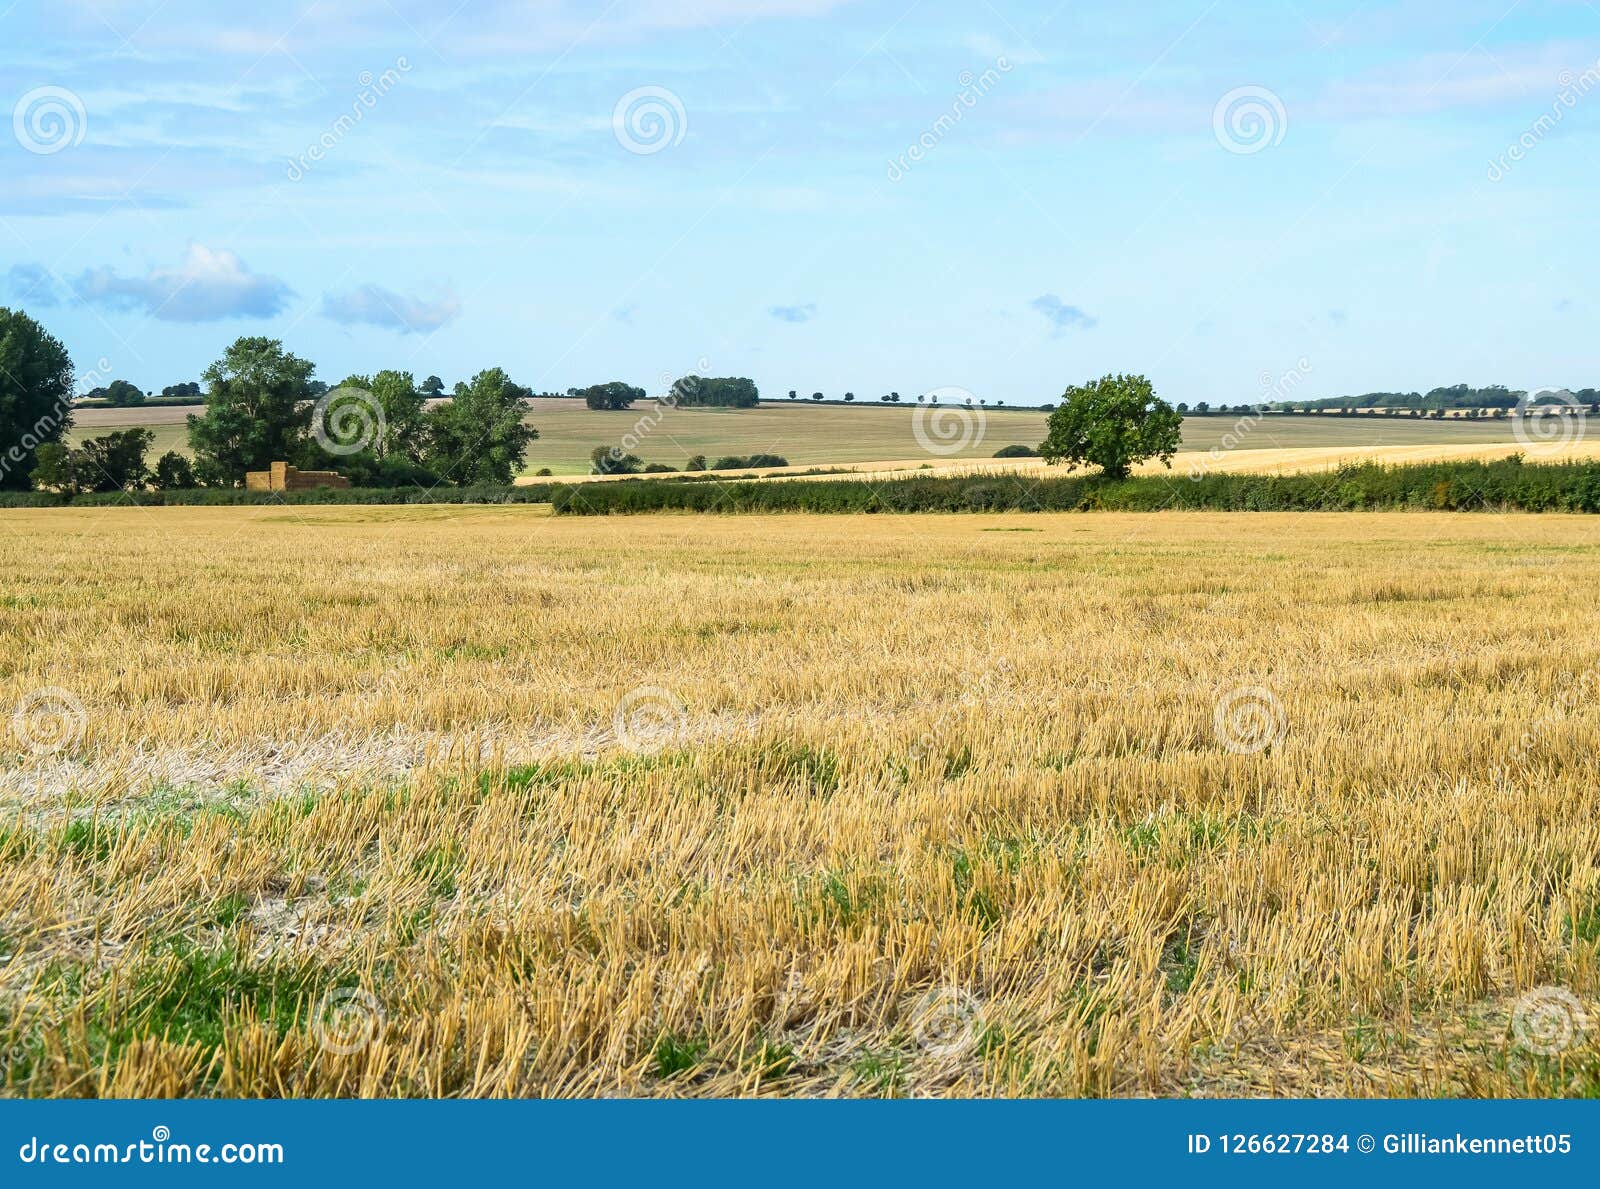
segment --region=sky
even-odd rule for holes
[[[0,305],[26,309],[68,346],[84,389],[121,377],[149,390],[196,378],[239,335],[278,337],[329,382],[391,366],[453,382],[495,365],[538,392],[621,379],[659,394],[681,374],[750,375],[765,395],[914,393],[953,385],[1006,403],[1038,403],[1105,372],[1143,372],[1169,401],[1235,402],[1499,383],[1515,388],[1599,386],[1600,4],[1576,0],[1276,0],[1093,2],[801,0],[352,0],[238,5],[186,0],[0,0],[0,100],[13,114],[9,137],[0,128]]]

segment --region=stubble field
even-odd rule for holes
[[[1082,515],[553,519],[527,507],[39,510],[0,513],[0,710],[0,913],[0,1055],[5,1093],[40,1095],[701,1095],[1590,1094],[1600,1091],[1600,1057],[1588,1016],[1600,992],[1600,732],[1592,694],[1600,647],[1584,609],[1600,575],[1600,525],[1586,518],[1434,514]]]

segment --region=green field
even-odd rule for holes
[[[528,454],[526,473],[548,467],[557,475],[585,474],[593,447],[625,444],[644,460],[681,468],[690,456],[777,454],[800,466],[916,459],[930,456],[914,434],[916,407],[859,406],[765,403],[753,409],[660,408],[650,401],[626,411],[592,411],[576,400],[536,400],[528,418],[541,432]],[[1205,450],[1231,435],[1240,450],[1304,447],[1495,443],[1513,441],[1509,422],[1391,418],[1274,415],[1258,421],[1227,416],[1189,417],[1183,423],[1183,448]],[[76,415],[75,440],[138,424],[148,426],[156,435],[151,458],[171,449],[187,452],[185,407],[83,410]],[[981,437],[960,424],[950,427],[956,438],[976,439],[962,449],[939,457],[987,458],[1005,444],[1037,445],[1044,435],[1047,414],[1036,410],[984,410]]]

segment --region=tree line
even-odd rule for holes
[[[510,484],[539,433],[524,421],[529,393],[496,366],[455,385],[449,401],[429,402],[444,393],[442,381],[430,376],[419,384],[411,372],[398,369],[348,377],[333,389],[314,379],[314,364],[285,350],[281,341],[264,337],[239,337],[203,375],[203,408],[186,419],[191,458],[171,450],[152,463],[146,460],[154,435],[144,427],[122,430],[69,446],[75,370],[63,345],[24,312],[0,309],[0,490],[46,489],[66,494],[196,486],[235,487],[247,474],[282,460],[304,470],[337,470],[359,487]]]

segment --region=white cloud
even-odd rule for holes
[[[453,320],[460,313],[461,303],[454,293],[447,290],[431,300],[407,297],[370,282],[346,293],[324,295],[322,309],[324,316],[345,325],[368,324],[410,333],[436,330]]]
[[[293,291],[278,277],[252,273],[236,254],[192,243],[182,264],[176,269],[153,269],[143,276],[121,276],[108,266],[84,271],[72,284],[80,301],[116,309],[140,309],[158,321],[201,322],[237,317],[269,318],[282,311]]]

